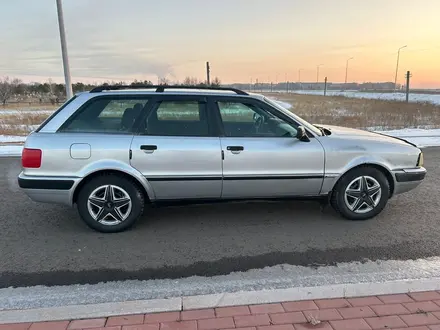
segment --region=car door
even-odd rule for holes
[[[217,97],[214,101],[215,112],[222,124],[220,128],[223,134],[220,139],[223,156],[223,181],[222,198],[286,197],[308,195],[319,195],[324,176],[324,151],[319,141],[311,136],[309,143],[296,138],[298,124],[284,114],[278,112],[265,102],[248,98],[240,98],[236,97],[228,98]]]
[[[154,99],[153,104],[146,112],[145,116],[140,123],[139,134],[134,137],[131,146],[132,154],[131,165],[140,171],[150,183],[154,191],[156,199],[163,200],[203,198],[220,198],[222,183],[222,165],[220,141],[218,135],[214,134],[211,123],[211,116],[207,110],[207,103],[205,97],[163,95]]]

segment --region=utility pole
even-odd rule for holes
[[[320,66],[324,65],[323,64],[319,64],[318,66],[317,64],[317,85],[319,82],[319,70]]]
[[[325,77],[324,84],[324,96],[326,96],[327,90],[327,77]]]
[[[396,91],[397,87],[397,80],[399,64],[400,56],[400,50],[407,47],[407,45],[403,46],[398,49],[397,59],[396,70],[395,76],[394,91]]]
[[[410,83],[410,77],[411,79],[412,75],[409,70],[408,72],[407,70],[406,76],[405,74],[406,80],[406,101],[408,104],[409,100]]]
[[[350,57],[352,58],[347,59],[346,66],[345,82],[345,86],[347,85],[348,69],[348,64],[350,60],[354,58],[355,57]]]
[[[207,82],[208,87],[210,84],[210,67],[209,62],[206,62],[206,66]]]
[[[62,0],[56,0],[57,8],[58,19],[60,38],[62,55],[65,81],[66,97],[69,100],[73,95],[72,86],[69,66],[67,49],[64,22],[62,4]]]
[[[301,73],[302,69],[299,69],[298,72],[299,80],[300,90],[302,90],[301,77]]]

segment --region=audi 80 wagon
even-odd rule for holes
[[[404,140],[362,130],[326,125],[313,125],[264,96],[230,88],[193,88],[178,86],[101,86],[87,92],[77,94],[69,100],[27,137],[22,154],[22,170],[18,177],[18,184],[31,199],[38,202],[57,203],[77,207],[80,216],[89,227],[102,232],[120,232],[132,226],[142,216],[146,203],[174,201],[273,199],[304,197],[324,197],[344,217],[351,220],[367,220],[379,214],[392,196],[410,191],[419,185],[426,175],[422,151],[414,145]]]

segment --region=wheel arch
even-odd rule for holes
[[[361,168],[369,167],[370,168],[374,168],[380,171],[384,174],[388,181],[390,188],[390,192],[389,199],[393,196],[395,188],[395,185],[394,178],[390,170],[385,166],[384,165],[373,162],[366,162],[354,166],[347,169],[335,180],[334,184],[331,190],[330,195],[332,194],[334,189],[343,177],[348,173],[354,170]]]
[[[85,176],[82,179],[74,188],[74,191],[72,195],[72,205],[76,203],[79,193],[82,188],[86,183],[95,178],[99,176],[112,174],[116,175],[121,176],[130,180],[137,185],[139,189],[143,192],[145,200],[150,202],[154,197],[154,193],[151,187],[146,179],[142,180],[138,175],[118,169],[110,168],[100,169],[89,173]]]

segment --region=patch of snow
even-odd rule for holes
[[[369,99],[390,100],[401,101],[405,101],[405,94],[400,92],[392,93],[383,93],[351,91],[327,91],[327,96],[341,96],[353,98]],[[431,103],[436,105],[440,105],[440,94],[409,93],[409,101],[415,103]],[[292,93],[300,94],[319,95],[323,95],[323,90],[305,91],[301,91],[293,91]]]
[[[274,99],[274,101],[278,103],[280,105],[286,109],[288,109],[292,108],[292,104],[282,101]]]
[[[394,136],[403,137],[407,136],[408,137],[425,137],[436,136],[440,136],[440,129],[426,129],[410,128],[406,128],[404,129],[390,130],[386,131],[382,131],[382,133],[386,133]]]
[[[356,285],[357,294],[381,285],[380,292],[390,294],[426,289],[425,283],[433,284],[440,274],[440,257],[432,257],[427,259],[407,260],[386,260],[340,263],[330,266],[312,267],[296,266],[284,264],[241,272],[233,272],[229,274],[209,277],[197,276],[175,279],[162,279],[115,281],[103,282],[96,284],[53,286],[12,287],[0,289],[0,310],[4,313],[13,310],[25,311],[30,309],[60,307],[76,305],[94,304],[157,299],[164,299],[176,297],[205,295],[210,294],[219,296],[216,301],[223,301],[224,295],[230,293],[246,294],[251,291],[252,297],[261,297],[267,301],[271,290],[289,289],[291,293],[302,294],[301,299],[319,291],[323,294],[338,292],[349,285]],[[413,286],[413,290],[408,289],[410,284],[421,283]],[[408,283],[408,287],[402,287],[403,283]],[[310,327],[310,329],[319,329],[319,327]],[[277,299],[281,296],[278,290]],[[49,315],[60,315],[54,312]],[[301,291],[306,289],[311,291]]]
[[[7,129],[19,129],[30,132],[37,129],[40,125],[34,125],[16,124],[2,124],[0,121],[0,128]]]
[[[330,109],[331,114],[335,117],[353,117],[357,115],[358,114],[354,113],[347,109],[343,108],[332,108],[334,109]]]
[[[26,136],[22,136],[6,135],[0,135],[0,143],[4,143],[19,142],[23,142],[26,140]]]
[[[404,129],[383,131],[376,131],[376,132],[396,137],[402,138],[410,142],[415,144],[419,147],[423,147],[440,146],[440,129],[411,129],[408,128]]]
[[[293,107],[294,106],[290,103],[279,100],[277,98],[273,97],[268,97],[270,100],[277,103],[281,106],[286,109],[289,109]]]
[[[0,107],[0,115],[3,114],[7,115],[14,114],[51,114],[56,110],[38,109],[34,110],[28,109],[22,109],[24,110],[16,109],[1,109]]]
[[[0,145],[0,157],[10,157],[21,156],[23,146],[19,145]]]

